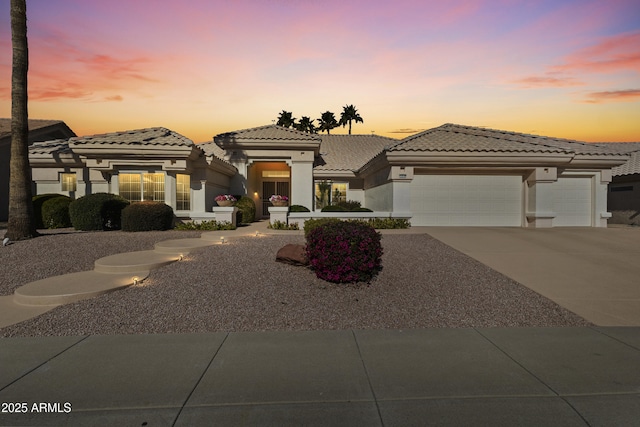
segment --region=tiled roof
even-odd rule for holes
[[[640,174],[640,143],[599,143],[598,145],[613,152],[630,155],[630,159],[623,165],[612,168],[612,175],[615,176],[627,175]]]
[[[224,149],[223,149],[213,142],[206,142],[204,143],[200,143],[196,144],[197,147],[203,150],[206,155],[216,157],[220,159],[224,159],[226,153]]]
[[[272,141],[285,142],[289,141],[304,142],[320,142],[320,136],[315,134],[311,134],[276,125],[269,125],[241,130],[220,134],[214,137],[214,141],[218,143],[249,142],[253,142],[257,141],[264,142]]]
[[[41,142],[36,142],[32,144],[29,148],[29,154],[53,154],[55,153],[60,154],[73,153],[69,146],[68,140],[61,140],[56,140]]]
[[[630,143],[616,143],[610,142],[612,143],[601,143],[595,144],[601,147],[608,149],[613,152],[620,153],[629,153],[637,151],[640,151],[640,142]]]
[[[446,124],[408,137],[391,147],[389,151],[427,151],[480,152],[510,152],[565,153],[571,153],[589,155],[617,155],[597,145],[577,141],[482,128],[457,125],[453,124]]]
[[[399,140],[376,135],[323,135],[320,147],[320,155],[314,170],[343,170],[354,171],[360,168],[373,157],[383,151],[384,148],[398,143]]]
[[[125,131],[72,138],[69,141],[72,147],[82,145],[147,145],[170,146],[190,146],[194,145],[192,141],[184,136],[163,127],[149,128]]]
[[[612,168],[612,175],[615,176],[627,175],[640,174],[640,151],[635,151],[630,154],[630,159],[623,165]]]
[[[29,119],[28,122],[29,130],[33,131],[34,130],[47,127],[52,126],[59,123],[65,123],[60,120],[31,119]],[[0,118],[0,139],[10,135],[11,133],[11,118]]]

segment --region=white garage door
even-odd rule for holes
[[[565,177],[563,178],[558,178],[557,182],[553,184],[554,192],[554,211],[556,216],[553,220],[553,226],[591,226],[592,213],[592,179],[585,177]]]
[[[522,176],[468,175],[416,175],[412,182],[411,197],[412,225],[417,226],[522,226]]]

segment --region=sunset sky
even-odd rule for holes
[[[588,141],[640,141],[640,0],[529,0],[431,0],[188,0],[27,0],[29,52],[29,118],[63,119],[79,136],[155,126],[165,126],[198,142],[209,141],[214,134],[273,123],[282,109],[317,119],[327,109],[338,116],[344,105],[355,104],[365,124],[354,124],[353,133],[372,133],[398,138],[448,122]],[[10,117],[11,45],[9,0],[0,9],[0,117]]]

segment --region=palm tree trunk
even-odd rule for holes
[[[349,130],[348,134],[351,135],[352,123],[352,121],[350,120],[348,121],[349,125]]]
[[[6,236],[11,240],[25,239],[37,236],[33,214],[31,184],[32,179],[28,156],[28,123],[27,90],[28,54],[26,8],[26,0],[10,0],[11,12],[12,50],[13,50],[12,71],[11,151],[10,172],[9,214]]]

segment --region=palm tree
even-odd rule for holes
[[[277,125],[282,126],[288,128],[293,127],[291,126],[295,127],[295,118],[292,117],[292,112],[288,112],[284,110],[283,110],[278,117]]]
[[[352,122],[353,120],[357,123],[363,123],[363,119],[361,117],[357,112],[357,109],[352,105],[348,105],[343,107],[343,112],[341,113],[340,124],[344,127],[347,123],[349,126],[349,134],[351,134]]]
[[[28,239],[38,235],[35,225],[32,203],[31,183],[32,179],[28,156],[28,123],[27,90],[28,55],[26,5],[26,0],[10,0],[10,7],[12,42],[12,74],[11,145],[9,207],[9,214],[7,230],[5,237],[13,240]]]
[[[304,132],[313,133],[317,133],[316,128],[314,124],[313,125],[314,120],[309,118],[308,116],[303,116],[300,120],[297,125],[293,126],[298,130]]]
[[[318,130],[321,131],[326,131],[328,136],[330,134],[330,130],[338,126],[339,124],[336,119],[334,113],[330,112],[331,111],[327,111],[322,114],[320,119],[318,119],[319,123]]]

